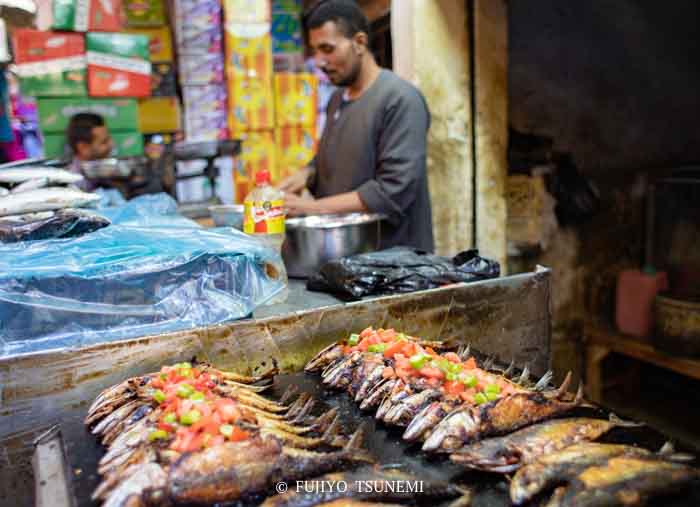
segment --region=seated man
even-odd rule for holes
[[[67,143],[73,154],[74,160],[83,161],[95,160],[109,157],[112,152],[114,146],[109,132],[101,116],[93,113],[78,113],[71,118],[66,134]]]

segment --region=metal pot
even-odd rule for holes
[[[223,205],[217,205],[209,206],[208,209],[216,227],[233,227],[242,231],[243,223],[244,206],[241,204],[225,204]]]
[[[353,213],[341,215],[321,215],[286,219],[286,239],[281,250],[288,275],[292,277],[307,277],[316,272],[327,261],[338,258],[377,250],[380,244],[382,215],[376,214]]]

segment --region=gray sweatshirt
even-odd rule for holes
[[[414,86],[388,70],[382,70],[374,83],[358,99],[350,101],[343,98],[343,90],[338,90],[330,100],[325,127],[313,165],[308,187],[315,197],[320,198],[356,190],[370,212],[386,214],[387,219],[382,225],[381,249],[396,246],[408,246],[431,252],[434,248],[431,217],[431,209],[426,171],[426,147],[430,116],[424,97]]]

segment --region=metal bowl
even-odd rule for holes
[[[233,227],[242,230],[244,206],[241,204],[226,204],[224,205],[217,205],[209,206],[208,209],[214,222],[214,225],[218,227]]]
[[[338,258],[378,250],[381,236],[381,221],[384,217],[378,214],[351,213],[342,215],[323,215],[286,219],[286,238],[282,248],[282,253],[288,275],[292,277],[307,277],[316,272],[327,261]]]
[[[124,159],[110,158],[79,162],[79,166],[84,175],[88,178],[93,179],[128,179],[136,170],[147,162],[144,157],[135,157]]]

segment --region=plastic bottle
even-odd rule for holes
[[[244,201],[244,215],[243,228],[244,232],[254,236],[266,245],[281,254],[281,250],[285,237],[285,219],[283,193],[271,185],[270,173],[266,170],[262,170],[256,173],[256,186],[249,192]],[[286,270],[282,262],[280,277],[285,286],[284,290],[267,303],[269,304],[281,303],[286,301],[288,280]]]

